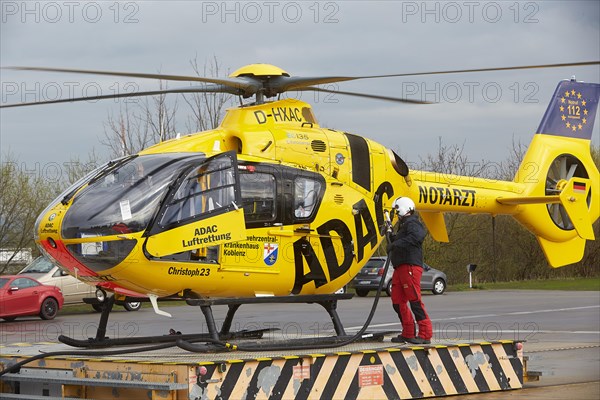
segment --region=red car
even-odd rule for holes
[[[39,315],[42,319],[49,320],[54,318],[59,310],[63,305],[64,299],[60,289],[54,286],[44,285],[34,279],[20,275],[5,275],[0,277],[0,318],[8,321],[12,321],[16,318],[22,316]]]

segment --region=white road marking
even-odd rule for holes
[[[527,311],[506,313],[474,315],[454,317],[432,319],[432,322],[449,321],[497,317],[515,315],[524,315],[544,313],[555,312],[572,311],[597,308],[600,308],[600,305],[591,305],[593,306],[588,306],[565,308],[538,310]],[[536,331],[543,333],[585,333],[598,334],[598,331]],[[392,323],[378,324],[370,325],[370,328],[380,327],[401,326],[400,322],[394,322]],[[346,330],[357,330],[363,327],[361,326],[354,327],[347,327]]]

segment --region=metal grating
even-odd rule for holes
[[[313,140],[311,143],[311,147],[313,151],[318,152],[325,152],[327,149],[326,143],[320,140]]]

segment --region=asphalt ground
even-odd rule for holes
[[[434,325],[434,340],[440,343],[493,341],[498,340],[524,340],[524,354],[529,357],[528,370],[542,373],[539,382],[526,382],[523,389],[515,391],[463,396],[469,399],[505,399],[516,398],[539,399],[600,399],[600,292],[558,291],[503,291],[481,291],[449,292],[440,296],[424,294],[424,303]],[[265,304],[242,306],[236,315],[232,330],[275,328],[280,337],[292,339],[308,336],[330,335],[334,330],[327,314],[321,306],[314,304]],[[170,318],[156,315],[150,307],[136,312],[128,312],[119,307],[111,314],[107,328],[107,335],[114,338],[147,335],[165,335],[172,329],[185,333],[207,332],[203,316],[197,307],[169,304],[163,308],[174,316]],[[70,314],[61,312],[54,321],[44,321],[34,317],[19,319],[13,322],[0,322],[0,344],[20,342],[55,342],[60,334],[82,339],[94,336],[100,315],[94,312]],[[369,297],[339,301],[338,312],[348,333],[353,333],[363,326],[375,298]],[[389,297],[382,295],[369,331],[398,331],[401,327],[391,307]],[[223,306],[214,306],[214,313],[218,326],[224,318],[227,308]]]

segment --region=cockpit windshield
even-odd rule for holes
[[[107,170],[95,175],[88,186],[75,196],[73,203],[65,216],[62,227],[62,236],[67,239],[94,236],[105,236],[143,231],[148,225],[168,187],[178,176],[184,166],[192,160],[202,160],[204,155],[172,153],[162,154],[137,156],[128,160],[117,167],[107,166]]]

